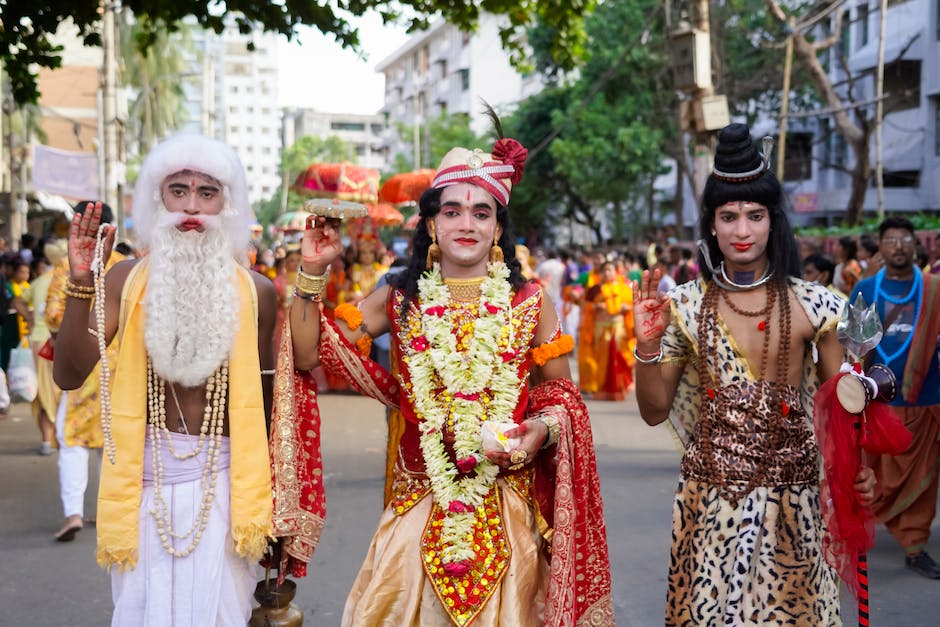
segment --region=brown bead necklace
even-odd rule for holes
[[[771,384],[771,408],[774,412],[774,419],[769,428],[773,445],[771,451],[777,450],[785,435],[783,426],[790,407],[783,401],[788,377],[791,324],[789,299],[786,284],[771,284],[766,289],[766,305],[757,311],[743,309],[734,304],[726,291],[711,281],[704,296],[698,324],[698,339],[700,354],[697,364],[703,404],[712,404],[710,411],[702,411],[703,415],[721,416],[730,414],[730,399],[707,387],[707,383],[720,388],[720,376],[708,370],[708,364],[720,364],[720,344],[721,332],[718,322],[718,301],[723,298],[732,311],[742,316],[751,318],[760,317],[758,329],[764,333],[758,378],[763,381],[767,375],[767,365],[770,349],[770,327],[776,307],[779,311],[781,349],[777,354],[775,379]],[[771,455],[764,455],[743,489],[729,484],[728,478],[720,470],[714,450],[714,424],[712,418],[706,417],[697,425],[697,443],[702,452],[707,483],[718,487],[720,493],[736,507],[740,499],[762,483],[771,464]]]

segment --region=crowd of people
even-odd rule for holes
[[[457,147],[447,153],[419,204],[419,220],[409,252],[396,259],[367,222],[316,209],[301,234],[268,249],[251,240],[245,173],[230,146],[198,135],[176,135],[157,146],[142,164],[135,192],[136,249],[116,242],[111,209],[99,202],[80,202],[67,232],[2,257],[7,311],[1,336],[4,356],[26,339],[34,349],[39,391],[33,404],[43,455],[57,451],[64,522],[54,539],[70,542],[84,527],[89,454],[99,454],[102,468],[96,520],[98,562],[112,573],[113,625],[245,625],[261,562],[283,576],[303,577],[323,528],[325,515],[317,395],[327,390],[364,394],[386,405],[389,431],[385,510],[346,604],[342,625],[613,625],[606,533],[586,398],[621,402],[631,391],[647,424],[670,423],[684,449],[675,501],[665,624],[776,624],[782,614],[793,624],[840,625],[837,570],[828,564],[812,397],[821,383],[839,375],[846,355],[834,332],[848,294],[876,304],[886,338],[870,358],[894,371],[901,393],[894,404],[915,442],[903,455],[883,454],[852,471],[851,498],[883,520],[904,550],[909,569],[939,579],[940,569],[926,551],[938,490],[940,277],[918,252],[919,239],[910,221],[889,217],[872,237],[839,239],[830,257],[810,240],[798,247],[789,227],[781,187],[744,125],[732,124],[720,133],[715,168],[706,185],[699,245],[649,237],[641,250],[557,251],[518,245],[509,225],[511,189],[522,179],[527,151],[515,140],[500,137],[489,153]]]

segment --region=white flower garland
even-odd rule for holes
[[[472,559],[474,511],[481,506],[499,472],[499,467],[483,455],[480,430],[483,419],[511,424],[521,385],[518,375],[518,359],[523,355],[512,353],[511,292],[508,269],[504,263],[488,264],[488,275],[482,282],[478,313],[467,352],[458,352],[454,314],[449,308],[450,292],[441,277],[439,265],[435,264],[418,282],[422,335],[404,347],[411,383],[411,400],[420,422],[420,444],[435,500],[446,514],[442,530],[443,552],[442,561],[446,564]],[[455,437],[454,448],[458,461],[471,458],[476,462],[472,473],[457,480],[458,468],[451,462],[443,442],[443,432],[448,415],[448,405]],[[505,355],[498,351],[504,336],[508,344]],[[436,391],[443,385],[445,391],[443,397]]]

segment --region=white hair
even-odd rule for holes
[[[144,302],[146,312],[144,333],[146,347],[156,373],[166,380],[190,387],[202,385],[230,354],[237,329],[239,301],[235,284],[236,263],[228,250],[227,233],[210,222],[205,232],[190,231],[182,232],[164,217],[166,210],[161,208],[151,237],[150,272]]]
[[[224,142],[198,134],[180,133],[168,138],[156,146],[146,157],[136,182],[132,209],[133,229],[141,245],[152,247],[157,217],[162,206],[161,187],[167,176],[183,171],[189,171],[207,175],[219,181],[223,185],[224,207],[221,214],[224,229],[227,233],[232,255],[237,255],[250,244],[250,226],[255,220],[248,198],[247,182],[244,169],[235,151]]]

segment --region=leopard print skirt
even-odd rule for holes
[[[835,573],[824,561],[821,550],[822,524],[819,513],[819,491],[816,485],[760,487],[753,490],[735,506],[720,496],[717,488],[702,482],[683,478],[678,485],[673,515],[673,532],[665,622],[666,626],[771,625],[840,626],[838,583]]]

